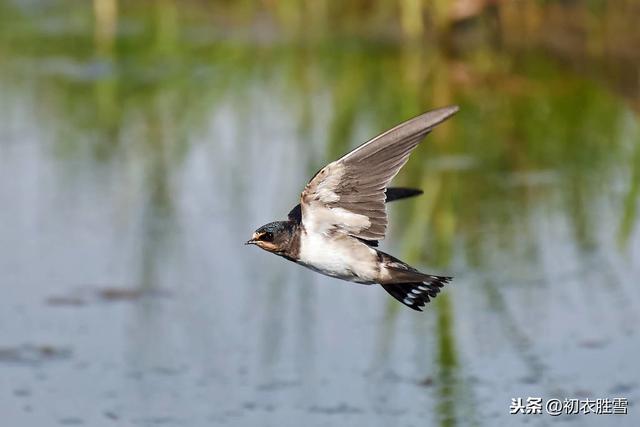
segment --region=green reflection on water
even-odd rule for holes
[[[459,394],[459,379],[457,376],[458,364],[458,360],[452,322],[452,310],[449,295],[442,295],[438,300],[436,304],[438,326],[437,333],[438,352],[436,359],[438,364],[437,381],[439,403],[437,405],[437,410],[440,420],[440,425],[444,427],[449,427],[457,425],[456,406],[461,400]]]

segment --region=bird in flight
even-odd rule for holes
[[[387,188],[390,182],[407,161],[413,149],[438,125],[458,111],[458,106],[451,106],[427,112],[404,122],[361,145],[339,159],[330,163],[315,174],[301,193],[300,203],[289,212],[287,221],[272,222],[257,229],[247,244],[252,244],[325,275],[361,284],[379,284],[392,296],[405,305],[418,311],[440,292],[441,288],[450,281],[451,277],[431,275],[423,273],[400,260],[377,249],[378,241],[384,239],[388,221],[385,203],[421,194],[420,190],[401,188]]]

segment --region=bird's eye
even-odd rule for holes
[[[260,240],[267,242],[272,242],[273,240],[273,234],[270,232],[265,232],[265,233],[261,235]]]

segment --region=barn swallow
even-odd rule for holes
[[[252,244],[325,275],[361,284],[380,284],[391,296],[412,309],[419,311],[453,278],[422,273],[404,262],[377,249],[378,241],[384,239],[388,223],[385,203],[419,194],[420,190],[387,187],[408,159],[413,149],[438,125],[458,111],[458,106],[450,106],[428,112],[402,123],[361,145],[317,172],[301,193],[300,203],[289,212],[287,221],[272,222],[257,229],[247,244]]]

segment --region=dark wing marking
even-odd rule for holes
[[[296,224],[300,224],[302,220],[302,215],[301,206],[302,205],[298,204],[288,213],[288,217],[289,221],[292,221],[296,223]]]
[[[405,305],[417,311],[422,311],[422,309],[431,299],[436,297],[444,285],[450,282],[451,277],[441,276],[428,276],[427,279],[421,282],[410,283],[384,284],[381,285],[390,295]]]
[[[406,162],[411,152],[434,127],[458,111],[458,107],[454,106],[431,111],[409,120],[378,136],[367,142],[320,170],[307,185],[301,195],[301,222],[309,232],[325,233],[329,231],[339,231],[365,240],[379,240],[384,238],[387,225],[387,216],[385,208],[385,188]]]
[[[398,187],[388,187],[385,192],[386,196],[386,203],[393,201],[399,200],[416,196],[423,194],[423,191],[419,189],[406,188]]]
[[[423,194],[422,190],[418,189],[395,187],[390,187],[385,190],[386,196],[386,203],[416,196]],[[288,219],[298,224],[301,224],[302,216],[301,205],[297,204],[288,214]],[[363,239],[363,241],[371,246],[377,246],[378,241],[372,240],[368,241]]]
[[[378,247],[379,245],[379,241],[375,240],[370,240],[358,238],[356,238],[367,245],[371,247]]]

